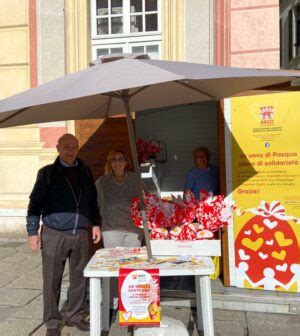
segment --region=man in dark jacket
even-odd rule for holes
[[[92,226],[93,243],[98,243],[101,238],[99,209],[97,203],[97,194],[90,170],[82,161],[77,158],[79,147],[78,140],[72,134],[65,134],[58,141],[57,148],[59,155],[53,164],[46,166],[39,170],[35,184],[31,194],[28,208],[27,219],[28,244],[31,250],[37,252],[42,249],[44,310],[44,322],[47,328],[46,336],[59,336],[61,332],[62,317],[58,308],[62,278],[66,261],[69,259],[70,286],[69,293],[69,308],[67,315],[66,325],[74,326],[83,331],[89,331],[89,323],[83,320],[84,307],[87,281],[83,276],[83,271],[88,261],[89,242],[87,229]],[[39,233],[41,215],[43,224]]]

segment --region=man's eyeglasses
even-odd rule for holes
[[[116,162],[121,163],[125,161],[126,161],[124,157],[120,157],[118,158],[114,158],[109,161],[112,163],[118,163]]]

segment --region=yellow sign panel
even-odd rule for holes
[[[300,235],[300,172],[300,93],[292,92],[235,98],[231,99],[232,160],[233,195],[238,209],[237,214],[234,219],[236,282],[238,287],[256,288],[274,290],[300,291],[300,253],[299,249]]]

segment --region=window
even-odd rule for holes
[[[97,35],[101,35],[122,34],[123,32],[123,0],[96,0],[96,15]]]
[[[281,68],[290,69],[300,69],[300,0],[296,0],[290,1],[281,0],[280,3],[280,64]]]
[[[133,34],[157,32],[160,31],[160,0],[92,0],[91,4],[93,25],[92,29],[93,35],[101,37],[127,34]]]
[[[148,54],[151,59],[159,59],[159,45],[157,44],[151,44],[147,45],[140,45],[136,46],[132,45],[130,46],[131,48],[130,52],[133,53],[144,53]]]
[[[161,45],[160,41],[155,41],[157,42],[152,42],[132,43],[128,42],[123,44],[123,45],[114,46],[108,45],[97,45],[93,47],[93,59],[107,55],[111,54],[126,53],[147,53],[151,59],[160,59],[161,55],[160,56],[161,50]]]
[[[280,68],[284,67],[283,66],[283,56],[284,58],[283,54],[284,56],[283,49],[283,35],[282,30],[283,32],[282,25],[283,27],[282,19],[280,19],[280,25],[279,23],[280,31]]]
[[[130,0],[130,32],[139,32],[158,31],[158,7],[157,0]]]
[[[114,54],[123,53],[123,47],[101,47],[96,49],[96,58],[110,54]]]
[[[296,30],[295,35],[295,42],[296,52],[296,56],[300,56],[300,5],[295,8],[295,26]]]
[[[293,25],[293,13],[292,8],[289,12],[288,17],[288,54],[289,60],[290,62],[293,58],[293,36],[294,32]]]
[[[120,53],[147,53],[151,58],[156,59],[161,58],[161,0],[91,0],[91,14],[92,36],[91,40],[92,48],[92,58],[95,59],[104,55]]]

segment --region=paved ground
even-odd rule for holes
[[[34,254],[29,251],[25,243],[20,241],[0,240],[0,336],[21,336],[30,335],[39,336],[45,334],[45,329],[42,325],[42,291],[41,268],[41,259],[40,255]],[[300,316],[296,315],[261,313],[216,309],[214,310],[215,336],[262,336],[296,336],[300,335]],[[174,307],[164,306],[162,311],[164,315],[182,320],[187,327],[191,335],[195,336],[198,335],[194,322],[195,310],[187,307]],[[126,329],[119,327],[113,315],[113,322],[108,336],[130,335],[131,333]],[[73,328],[64,327],[62,334],[64,336],[87,336],[89,333],[80,332]],[[66,289],[68,284],[68,274],[66,269],[63,281],[63,288]],[[66,290],[64,289],[61,301],[62,309],[64,305]]]

